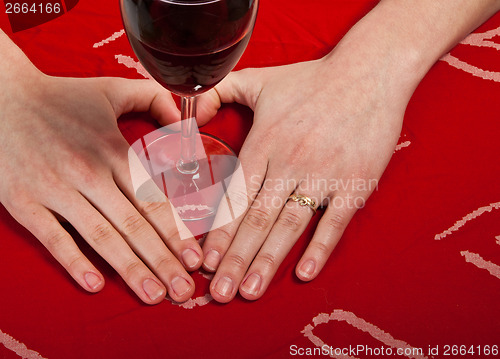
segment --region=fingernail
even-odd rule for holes
[[[315,262],[312,260],[308,260],[302,264],[299,269],[299,274],[304,277],[307,278],[311,278],[312,274],[313,275],[315,268]]]
[[[84,277],[85,280],[88,286],[93,290],[97,289],[101,284],[102,281],[101,278],[94,273],[92,272],[87,272]]]
[[[231,294],[233,290],[233,284],[232,280],[228,277],[223,277],[218,280],[218,281],[214,289],[218,293],[222,296],[225,297],[229,297]]]
[[[189,291],[191,290],[191,285],[187,280],[182,277],[176,277],[172,280],[171,285],[173,290],[177,296],[181,297]]]
[[[185,265],[189,268],[195,267],[198,263],[200,258],[200,256],[198,253],[191,249],[187,249],[182,252],[182,259]]]
[[[165,292],[163,288],[155,281],[151,279],[146,279],[143,283],[143,288],[146,293],[151,300],[154,301],[159,298],[165,295]]]
[[[204,264],[207,269],[214,271],[216,270],[219,264],[221,257],[219,252],[215,250],[210,250],[207,254],[204,261]]]
[[[249,294],[253,295],[257,295],[260,289],[261,283],[262,281],[260,275],[253,273],[245,280],[241,288],[244,291]]]

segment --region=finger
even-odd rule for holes
[[[259,142],[254,140],[251,133],[244,144],[239,157],[241,172],[232,178],[230,183],[227,189],[226,194],[218,208],[213,227],[209,232],[204,242],[203,247],[204,258],[203,267],[207,271],[212,272],[216,271],[222,258],[229,247],[250,205],[258,194],[263,182],[266,173],[267,157],[265,148],[259,146]],[[220,223],[228,223],[223,225]]]
[[[38,204],[25,205],[21,212],[11,212],[16,220],[33,234],[48,250],[51,254],[66,270],[81,287],[90,292],[98,292],[103,288],[105,282],[103,276],[85,256],[80,250],[70,235],[60,224],[52,213],[44,207]]]
[[[195,287],[194,282],[181,263],[167,247],[158,234],[145,218],[123,196],[120,198],[111,198],[109,202],[109,206],[105,204],[97,208],[103,213],[108,213],[108,221],[114,226],[137,255],[156,275],[167,287],[170,297],[177,301],[181,302],[190,298],[194,292]],[[186,248],[186,245],[191,245],[186,241],[171,241],[180,245],[184,245],[185,249],[181,252],[185,266],[193,270],[201,265],[201,258],[196,249]],[[159,215],[164,212],[161,207],[151,203],[147,210],[151,209],[151,216]],[[169,222],[169,216],[164,216],[164,221]],[[195,242],[194,244],[199,248]]]
[[[51,198],[51,203],[44,204],[65,217],[99,255],[109,263],[118,273],[143,302],[150,304],[154,304],[158,303],[165,297],[166,291],[165,287],[162,283],[140,259],[135,254],[130,247],[112,225],[78,192],[67,190],[63,196]],[[160,266],[163,263],[156,263]]]
[[[147,221],[149,225],[159,236],[167,246],[184,266],[188,270],[192,271],[197,269],[201,266],[203,254],[202,250],[198,243],[189,231],[178,215],[169,201],[160,188],[153,182],[132,148],[128,149],[128,161],[121,159],[113,164],[113,176],[117,185],[133,205]],[[136,179],[140,177],[147,180],[144,185],[136,190],[142,192],[137,194],[132,181],[133,175]]]
[[[167,247],[165,243],[176,249],[179,256],[185,263],[188,268],[198,268],[201,264],[201,249],[194,239],[183,241],[179,238],[177,228],[172,218],[172,212],[168,203],[153,202],[142,207],[143,213],[157,223],[161,222],[165,224],[161,228],[166,239],[164,243],[159,234],[145,218],[123,194],[116,185],[112,178],[105,179],[99,180],[100,186],[87,185],[80,190],[91,204],[109,221],[136,254],[156,275],[167,286],[170,296],[177,301],[185,301],[194,293],[194,282],[182,265]]]
[[[256,69],[248,68],[236,72],[232,72],[218,84],[215,88],[221,103],[230,103],[235,102],[249,107],[254,110],[259,96],[263,86],[263,82],[266,77],[267,69]]]
[[[312,239],[302,257],[299,261],[296,268],[296,274],[298,278],[304,281],[309,281],[315,278],[323,268],[327,260],[338,243],[345,229],[358,208],[356,203],[352,202],[352,197],[348,194],[338,194],[329,200],[328,206],[316,229]]]
[[[197,108],[196,110],[197,114],[196,118],[198,126],[202,126],[214,117],[221,106],[221,102],[217,92],[214,88],[199,96],[197,100]]]
[[[106,78],[104,81],[105,86],[104,88],[106,95],[113,107],[116,117],[126,113],[134,111],[141,112],[150,111],[152,116],[162,125],[166,125],[180,120],[180,112],[176,105],[171,93],[164,88],[154,80],[133,80],[117,78]]]
[[[306,205],[301,205],[297,202],[289,200],[279,215],[274,225],[265,242],[250,266],[240,286],[240,293],[245,299],[254,300],[260,298],[265,292],[279,267],[307,226],[320,202],[319,194],[309,196],[314,202],[311,208]],[[302,189],[299,184],[300,193],[313,193],[313,191]]]
[[[223,258],[211,283],[210,290],[214,299],[220,302],[227,302],[233,299],[244,276],[253,260],[270,232],[288,197],[295,187],[292,181],[281,181],[288,176],[283,177],[273,176],[273,173],[269,173],[269,177],[265,180],[268,185],[264,185],[250,208],[244,217],[230,246]],[[279,186],[275,186],[279,182],[283,184]]]
[[[265,69],[258,71],[254,69],[244,69],[239,71],[229,73],[223,80],[212,89],[199,96],[198,103],[198,124],[202,125],[212,118],[220,107],[222,103],[231,103],[236,102],[254,109],[259,95],[262,88],[262,83],[261,79],[266,77],[261,74]]]

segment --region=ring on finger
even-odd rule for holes
[[[293,194],[287,198],[289,199],[287,200],[291,200],[298,203],[301,206],[307,206],[312,210],[315,215],[316,211],[316,202],[309,197],[303,195],[297,194]]]

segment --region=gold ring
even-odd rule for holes
[[[292,194],[288,199],[298,203],[301,206],[307,206],[312,209],[312,210],[315,215],[316,211],[316,205],[315,201],[308,197],[303,195],[296,194]]]

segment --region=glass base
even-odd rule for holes
[[[181,133],[163,134],[156,138],[150,138],[142,144],[145,156],[141,161],[156,185],[169,199],[176,211],[194,236],[208,232],[211,227],[220,202],[223,198],[232,175],[238,167],[238,159],[233,150],[221,140],[209,134],[202,133],[196,134],[196,159],[198,163],[198,169],[192,173],[183,173],[179,171],[181,140]]]

